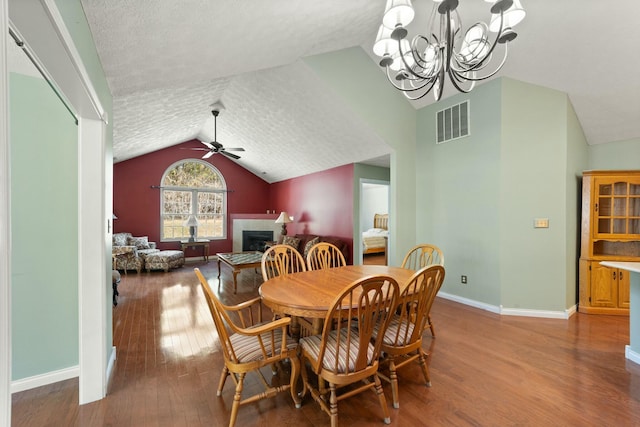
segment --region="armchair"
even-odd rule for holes
[[[113,270],[122,270],[126,272],[129,270],[136,270],[139,274],[145,264],[145,259],[147,255],[160,252],[156,247],[156,242],[149,242],[147,236],[139,237],[135,237],[130,233],[122,232],[124,233],[114,233],[112,241],[112,256],[114,265]]]

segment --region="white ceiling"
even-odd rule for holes
[[[359,45],[372,57],[372,67],[378,62],[370,50],[385,7],[385,0],[324,0],[320,2],[293,0],[81,0],[114,98],[113,114],[115,159],[121,161],[196,138],[206,141],[213,140],[213,121],[209,105],[221,99],[226,108],[218,118],[218,141],[228,147],[245,147],[238,163],[270,183],[350,163],[371,160],[372,164],[387,165],[390,149],[359,117],[343,105],[338,96],[325,86],[299,58]],[[640,137],[640,84],[637,78],[640,55],[634,46],[640,39],[640,27],[634,21],[640,14],[640,1],[622,0],[613,4],[596,0],[522,0],[528,16],[516,29],[519,35],[511,46],[508,60],[500,75],[568,92],[590,145]],[[458,10],[466,27],[477,20],[489,20],[488,3],[481,0],[461,0]],[[418,15],[409,35],[425,28],[432,0],[413,0]],[[413,104],[417,108],[433,101],[430,95]]]

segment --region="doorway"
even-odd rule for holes
[[[360,235],[363,240],[360,260],[362,264],[371,265],[387,265],[388,239],[377,239],[377,241],[383,243],[376,243],[371,247],[366,247],[364,243],[365,237],[368,233],[387,234],[381,230],[379,223],[374,223],[374,219],[377,215],[389,213],[389,193],[390,183],[387,181],[362,180],[360,191],[361,196],[360,205]]]

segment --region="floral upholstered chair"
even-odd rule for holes
[[[113,270],[121,270],[126,272],[128,270],[135,270],[139,273],[145,264],[145,257],[150,254],[160,252],[156,247],[156,242],[149,242],[147,236],[135,237],[130,233],[114,233],[112,241],[112,255],[114,262]]]

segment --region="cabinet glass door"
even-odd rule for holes
[[[640,179],[636,182],[624,180],[608,179],[595,179],[596,195],[596,203],[594,208],[595,220],[595,233],[596,237],[630,237],[633,235],[640,235]]]

